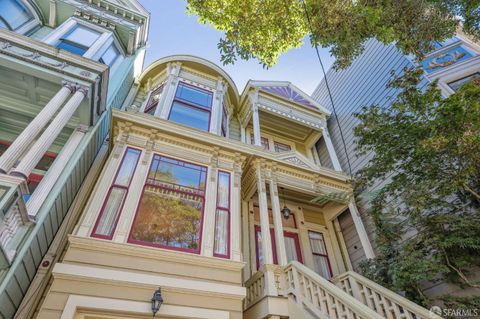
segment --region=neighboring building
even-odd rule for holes
[[[353,201],[349,175],[322,166],[315,146],[323,136],[327,145],[319,150],[338,166],[338,160],[326,131],[326,121],[331,113],[288,82],[250,81],[240,96],[232,80],[222,69],[208,61],[192,56],[171,56],[159,60],[147,68],[135,82],[121,110],[113,109],[110,130],[110,153],[72,234],[68,237],[69,245],[53,268],[53,277],[38,309],[38,318],[63,319],[149,318],[158,309],[157,318],[273,319],[288,318],[357,318],[370,319],[393,318],[440,318],[354,272],[345,243],[349,239],[339,229],[339,217],[346,209],[352,211],[353,231],[361,240],[360,248],[368,257],[374,254]],[[160,298],[164,303],[157,309]]]
[[[372,153],[361,156],[357,156],[355,151],[356,145],[354,130],[359,121],[353,115],[359,112],[363,106],[370,106],[374,104],[387,109],[394,100],[399,90],[386,87],[391,78],[391,71],[400,74],[404,68],[414,66],[413,59],[400,53],[394,45],[385,45],[373,39],[366,42],[365,50],[348,68],[338,71],[331,69],[327,72],[327,77],[338,119],[332,116],[328,122],[328,128],[342,168],[346,172],[350,171],[353,176],[365,166],[372,157]],[[480,78],[480,46],[461,34],[442,43],[437,43],[433,52],[429,53],[421,64],[425,72],[423,81],[419,84],[422,87],[434,80],[438,80],[438,85],[445,97],[450,95],[463,84],[475,78]],[[389,180],[380,180],[368,189],[364,190],[363,194],[357,198],[357,204],[369,234],[370,240],[373,241],[373,232],[374,228],[369,222],[367,215],[368,203],[372,193],[382,188]],[[358,236],[350,236],[346,243],[354,268],[357,268],[359,263],[366,258],[362,250],[354,249],[360,242]],[[324,78],[311,96],[317,101],[328,109],[333,110]],[[343,231],[351,231],[352,222],[348,215],[340,216],[340,224]],[[434,294],[446,291],[444,286],[434,286],[429,293]],[[332,168],[328,160],[321,156],[322,163]]]
[[[96,157],[99,162],[106,153],[106,145],[101,152],[110,122],[110,108],[120,108],[133,83],[135,74],[141,72],[148,28],[149,14],[134,0],[54,0],[0,0],[0,318],[12,318],[20,307],[19,317],[30,316],[49,280],[50,266],[63,253],[62,239],[70,232],[69,227],[79,217],[75,210],[85,202],[85,198],[76,195],[81,189],[88,194],[93,181],[86,182],[86,176],[93,174],[101,165],[92,165]]]

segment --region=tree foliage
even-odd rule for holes
[[[480,39],[480,0],[321,0],[244,0],[240,1],[230,0],[187,0],[189,12],[198,16],[200,22],[209,24],[226,34],[218,44],[224,64],[233,63],[237,58],[246,59],[256,58],[265,66],[271,66],[275,64],[282,53],[302,45],[305,37],[310,36],[312,44],[329,47],[336,59],[335,67],[345,67],[362,52],[364,42],[373,37],[386,44],[394,42],[402,52],[420,57],[432,49],[432,41],[440,41],[453,36],[459,23],[463,20],[463,28],[465,32]]]
[[[420,85],[422,70],[405,70],[404,75],[395,78],[389,85],[401,90],[390,108],[384,109],[377,106],[365,107],[356,115],[361,122],[355,130],[358,141],[358,154],[374,153],[373,157],[365,168],[359,173],[358,179],[360,187],[367,188],[379,180],[387,180],[386,185],[373,196],[370,214],[376,227],[378,257],[365,263],[363,268],[366,275],[395,290],[404,292],[412,299],[424,304],[430,303],[423,291],[425,282],[447,281],[476,290],[480,295],[480,284],[474,280],[473,273],[480,265],[480,85],[478,81],[463,86],[459,91],[447,98],[443,98],[435,82],[421,90]]]

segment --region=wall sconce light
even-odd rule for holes
[[[163,302],[163,299],[161,293],[161,288],[158,288],[153,294],[151,301],[151,304],[153,316],[154,318],[156,314],[159,310]]]
[[[289,219],[289,218],[291,214],[291,210],[286,206],[284,193],[283,190],[284,190],[283,187],[281,189],[283,194],[282,195],[282,196],[284,200],[284,206],[282,210],[281,211],[281,212],[283,216],[286,220]]]

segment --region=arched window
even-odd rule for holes
[[[5,28],[9,30],[13,31],[17,30],[28,23],[34,19],[33,15],[25,6],[21,1],[17,0],[0,0],[0,28]]]

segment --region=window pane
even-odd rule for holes
[[[221,210],[217,209],[215,217],[215,226],[214,249],[214,254],[224,256],[228,256],[228,245],[229,237],[228,239],[229,219],[229,212],[225,210]]]
[[[130,241],[156,245],[168,248],[177,248],[194,252],[198,252],[200,248],[200,232],[202,216],[203,202],[203,198],[197,196],[162,188],[147,185],[144,190],[133,226]]]
[[[295,239],[296,238],[284,236],[286,251],[287,258],[287,262],[289,262],[293,260],[298,261],[299,259],[297,255],[297,251]]]
[[[119,53],[117,49],[114,44],[112,44],[101,57],[101,62],[111,67],[119,56]]]
[[[267,138],[263,137],[261,137],[261,143],[262,147],[266,150],[269,150],[269,143]],[[254,145],[255,145],[255,142],[253,134],[251,135],[250,136],[251,144]]]
[[[289,145],[278,142],[274,142],[275,150],[275,152],[284,152],[289,151],[291,150],[291,146]]]
[[[163,92],[164,84],[162,84],[151,93],[148,101],[146,106],[143,112],[151,115],[154,115],[158,105],[160,97]]]
[[[86,47],[90,47],[100,36],[100,33],[89,28],[82,26],[78,25],[72,29],[65,37],[65,39],[67,39],[72,42],[77,43],[81,45]]]
[[[217,206],[220,207],[229,209],[229,198],[230,178],[230,174],[225,172],[219,172],[218,175],[218,180],[217,201]]]
[[[176,93],[176,98],[195,105],[210,109],[212,101],[212,93],[207,91],[206,91],[186,85],[183,83],[179,83]]]
[[[115,185],[128,186],[135,170],[141,152],[138,150],[129,148],[126,153],[124,157],[120,166],[120,169],[114,183]]]
[[[327,253],[325,249],[325,245],[324,240],[322,234],[315,232],[309,232],[309,235],[312,252],[315,254],[320,254],[327,255]]]
[[[108,197],[104,205],[101,217],[94,231],[94,235],[97,235],[109,237],[113,235],[115,224],[116,221],[120,212],[120,209],[125,198],[127,190],[123,188],[112,187]]]
[[[64,40],[59,40],[61,41],[57,44],[57,48],[65,50],[75,54],[83,56],[88,49],[79,45],[72,43],[69,42]]]
[[[34,18],[30,13],[24,6],[22,3],[16,0],[0,0],[0,27],[7,28],[13,30],[17,29],[30,20]]]
[[[324,256],[317,255],[313,255],[315,272],[327,279],[330,279],[331,277],[328,260],[328,258]]]
[[[209,122],[210,114],[209,112],[198,109],[176,102],[174,102],[171,111],[170,115],[169,120],[195,128],[205,131],[208,131],[209,127]]]

